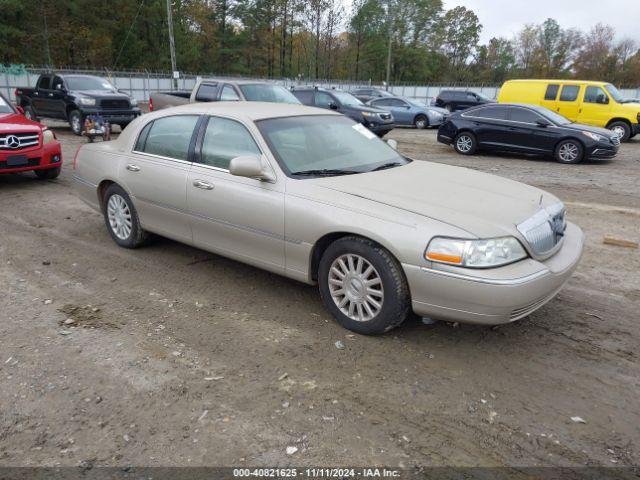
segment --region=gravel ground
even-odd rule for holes
[[[489,466],[624,466],[640,464],[640,375],[638,349],[640,342],[640,250],[604,245],[604,235],[640,241],[640,140],[623,145],[615,161],[566,166],[544,159],[502,155],[462,157],[435,141],[435,131],[394,130],[389,136],[399,141],[401,150],[414,158],[470,167],[542,187],[566,201],[571,219],[587,232],[587,246],[581,266],[558,297],[524,320],[496,328],[438,323],[427,327],[415,319],[387,335],[374,338],[352,335],[334,323],[322,306],[316,289],[163,238],[135,252],[118,248],[106,232],[102,218],[76,198],[72,190],[71,161],[80,140],[61,125],[55,129],[63,143],[66,164],[59,180],[42,182],[31,175],[0,176],[0,280],[5,292],[0,298],[0,466],[166,465],[282,466],[286,465]],[[288,456],[287,447],[298,448]]]

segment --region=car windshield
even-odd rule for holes
[[[116,91],[115,87],[106,80],[98,77],[78,76],[66,76],[65,79],[68,89],[72,91],[88,91],[93,90]]]
[[[428,106],[426,102],[416,99],[403,98],[405,101],[414,106],[421,107],[423,107]]]
[[[13,107],[3,98],[5,97],[0,96],[0,114],[13,113],[15,113]]]
[[[544,108],[538,108],[537,111],[548,119],[554,123],[558,125],[566,125],[574,123],[565,117],[551,110]]]
[[[279,103],[300,104],[300,101],[289,91],[283,87],[278,85],[260,84],[248,84],[244,85],[240,85],[239,87],[247,101],[257,101]]]
[[[315,115],[268,119],[257,122],[258,127],[284,171],[293,178],[308,178],[308,176],[338,175],[369,172],[378,169],[403,165],[410,162],[387,144],[360,124],[344,116],[330,115]]]
[[[487,101],[491,101],[491,99],[484,95],[480,93],[475,92],[475,93],[480,100]]]
[[[606,84],[605,87],[606,90],[617,103],[624,103],[625,100],[623,96],[619,90],[614,86],[610,84]]]
[[[339,100],[342,105],[347,106],[355,107],[362,106],[364,102],[362,102],[350,93],[337,91],[332,91],[333,95]]]
[[[378,90],[378,93],[383,97],[394,97],[395,95],[385,90]]]

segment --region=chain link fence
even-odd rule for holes
[[[106,78],[117,88],[125,92],[140,102],[148,102],[151,92],[174,90],[174,82],[170,72],[126,71],[118,71],[91,69],[61,68],[55,70],[56,73],[67,74],[81,74],[94,75]],[[286,87],[306,85],[313,85],[349,91],[364,86],[379,86],[368,82],[344,80],[318,80],[282,78],[274,79],[211,74],[187,74],[182,74],[177,81],[178,90],[192,90],[199,78],[219,78],[269,81]],[[456,83],[428,84],[396,83],[388,88],[391,93],[402,96],[424,100],[435,98],[442,89],[454,89],[474,91],[490,98],[497,98],[500,86],[475,83],[464,84]],[[4,66],[0,64],[0,89],[10,100],[15,101],[15,89],[21,87],[35,87],[39,75],[43,73],[51,73],[51,68],[17,65]],[[640,88],[621,89],[622,94],[629,98],[640,98]]]

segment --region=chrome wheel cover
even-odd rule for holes
[[[133,224],[131,211],[127,203],[123,197],[117,194],[114,194],[108,199],[107,210],[108,221],[112,231],[117,238],[121,240],[127,240],[131,233]]]
[[[456,145],[459,151],[463,153],[467,153],[471,150],[473,143],[473,141],[470,136],[466,135],[462,135],[456,140]]]
[[[334,260],[330,268],[328,276],[328,286],[332,299],[341,312],[349,318],[359,322],[364,322],[372,320],[378,315],[382,308],[384,300],[384,291],[381,277],[372,264],[363,257],[355,254],[344,254]]]
[[[621,126],[615,126],[611,131],[620,139],[621,139],[625,136],[626,132],[625,128]]]
[[[420,119],[416,121],[416,128],[421,129],[422,129],[426,128],[427,124],[427,121],[423,119]]]
[[[79,115],[73,115],[71,118],[71,126],[74,133],[76,132],[80,132],[81,130],[81,120]]]
[[[579,149],[577,145],[573,143],[565,143],[560,147],[559,152],[559,156],[562,161],[567,162],[571,162],[575,161],[578,157],[579,153]]]

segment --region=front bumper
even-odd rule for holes
[[[383,123],[371,122],[366,121],[362,124],[374,133],[378,134],[382,133],[386,133],[390,131],[395,128],[395,124],[392,122],[387,123]]]
[[[46,144],[38,148],[33,148],[23,151],[19,150],[10,152],[4,151],[0,152],[0,174],[6,174],[37,170],[45,170],[53,168],[57,168],[61,166],[63,161],[61,151],[61,147],[59,141],[54,141]],[[8,166],[8,157],[13,156],[22,156],[23,154],[28,159],[26,164],[18,166]]]
[[[616,146],[607,144],[599,144],[587,152],[587,159],[609,159],[615,157],[618,152],[620,146]]]
[[[112,124],[122,124],[129,123],[142,114],[141,110],[137,107],[129,110],[113,110],[97,108],[86,108],[86,107],[81,110],[83,118],[92,115],[99,115],[105,120]]]
[[[568,223],[562,248],[552,257],[542,262],[530,259],[494,269],[478,270],[457,268],[447,269],[435,264],[431,268],[402,264],[411,290],[413,310],[416,314],[437,319],[468,323],[492,325],[508,323],[527,316],[551,300],[559,291],[571,276],[578,264],[582,254],[584,245],[584,235],[581,229],[574,224]]]

